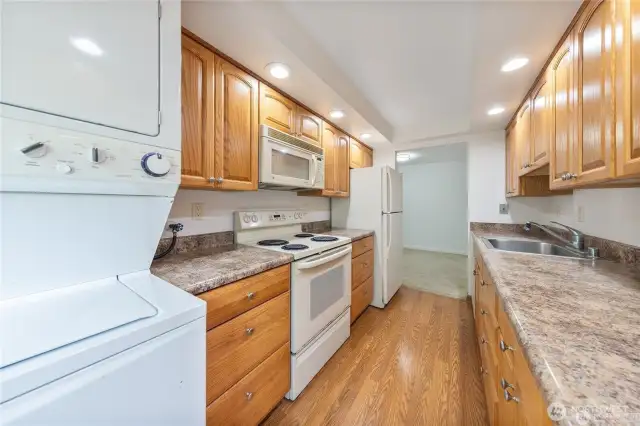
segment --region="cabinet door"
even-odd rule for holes
[[[339,133],[335,152],[336,164],[335,163],[336,171],[336,189],[341,193],[338,195],[345,197],[349,195],[349,178],[350,172],[349,165],[350,143],[350,138],[346,135],[342,133]]]
[[[355,139],[350,139],[350,168],[359,168],[363,167],[363,148],[361,144]]]
[[[365,147],[362,152],[362,167],[372,167],[373,165],[373,151],[370,149]]]
[[[323,120],[313,114],[297,104],[296,108],[295,125],[295,132],[298,137],[308,142],[318,146],[322,146],[322,134]]]
[[[616,33],[616,130],[616,177],[626,177],[640,175],[640,87],[637,83],[640,79],[640,38],[636,36],[640,31],[640,2],[616,2],[616,27],[623,30]]]
[[[181,83],[182,119],[181,185],[187,187],[210,187],[209,178],[213,170],[214,118],[214,53],[187,37],[182,35],[182,70]]]
[[[336,172],[336,161],[335,154],[338,141],[338,132],[334,127],[326,123],[325,124],[323,130],[323,135],[322,142],[324,150],[324,165],[325,169],[324,178],[324,186],[325,192],[337,191]]]
[[[552,62],[549,71],[552,86],[551,109],[551,124],[550,165],[550,188],[555,189],[565,187],[572,184],[571,181],[563,180],[562,177],[572,173],[572,153],[574,149],[575,141],[574,125],[575,125],[572,94],[572,69],[572,42],[571,35],[561,48]]]
[[[260,83],[260,123],[290,134],[295,134],[295,122],[296,104],[275,90],[263,83]]]
[[[589,3],[578,22],[575,40],[577,91],[577,130],[575,176],[571,175],[575,181],[580,184],[601,181],[614,176],[613,147],[615,126],[612,70],[613,66],[612,45],[612,22],[610,1],[599,0]]]
[[[548,80],[546,74],[540,81],[533,94],[531,104],[531,158],[532,168],[538,168],[549,163],[549,151],[551,128],[549,120],[550,110],[551,84]]]
[[[530,171],[531,159],[531,143],[530,103],[528,99],[525,102],[518,115],[516,126],[516,130],[517,134],[516,139],[517,140],[516,147],[517,152],[516,156],[518,160],[518,174],[521,175],[528,173]]]
[[[506,197],[519,196],[519,171],[517,155],[517,145],[516,130],[513,126],[508,128],[506,134]]]
[[[214,176],[216,180],[215,187],[220,189],[235,190],[258,190],[258,81],[254,78],[238,68],[224,60],[216,57],[216,85],[218,89],[216,96],[216,119]]]

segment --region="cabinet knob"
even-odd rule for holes
[[[247,295],[247,299],[249,300],[253,300],[255,296],[255,293],[253,292],[249,292]]]
[[[216,182],[220,184],[221,182],[222,184],[224,180],[223,177],[218,177],[216,180]]]
[[[577,179],[577,174],[573,173],[569,174],[568,175],[568,180],[573,179]]]
[[[481,286],[486,286],[486,282],[483,280],[481,280]]]
[[[473,274],[474,276],[478,275],[478,273],[476,269],[473,270]]]
[[[482,309],[481,310],[481,315],[487,315],[488,313],[486,310]]]
[[[216,178],[214,177],[210,177],[208,180],[209,183],[214,183],[216,182]]]
[[[510,389],[508,388],[515,389],[515,387],[506,380],[507,379],[501,378],[501,382],[500,383],[503,390]]]
[[[251,400],[252,399],[253,393],[251,392],[246,392],[246,398],[247,400]]]
[[[245,332],[247,336],[251,336],[254,332],[254,328],[250,328],[252,327],[245,329]]]
[[[481,342],[482,344],[486,344],[487,342],[488,341],[484,338],[486,337],[481,337]]]
[[[504,397],[505,401],[509,402],[512,401],[516,403],[519,403],[519,398],[515,397],[516,396],[511,395],[507,389],[505,389],[504,392]]]
[[[511,346],[505,343],[504,340],[500,340],[499,346],[502,352],[506,352],[507,350],[514,351],[514,348]]]
[[[487,370],[482,366],[481,365],[480,370],[481,374],[486,375],[484,374],[488,374]]]

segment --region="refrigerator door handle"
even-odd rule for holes
[[[384,208],[386,213],[391,211],[392,199],[392,191],[391,187],[392,185],[391,181],[391,177],[388,169],[385,169],[386,180],[387,186],[386,196],[387,196],[386,201],[386,205]]]
[[[390,215],[386,214],[385,216],[384,214],[385,222],[385,234],[387,237],[387,245],[385,248],[385,258],[388,258],[388,253],[389,255],[392,240],[391,225],[391,219]]]

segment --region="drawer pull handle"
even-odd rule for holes
[[[487,315],[488,313],[486,310],[482,309],[481,310],[481,315]]]
[[[508,388],[515,389],[515,387],[506,380],[503,378],[501,378],[501,386],[503,390],[510,389]]]
[[[254,332],[254,328],[247,328],[245,331],[247,336],[251,336]]]
[[[482,337],[481,339],[481,343],[484,344],[488,343],[487,342],[487,339],[486,341],[485,337]]]
[[[515,349],[511,346],[505,343],[504,340],[501,340],[499,344],[499,346],[502,352],[506,352],[507,350],[514,351]]]
[[[511,395],[507,389],[505,389],[504,392],[504,397],[505,401],[509,402],[512,401],[516,403],[518,403],[520,402],[519,398],[512,395]]]
[[[255,293],[253,292],[249,292],[247,295],[248,300],[253,300],[255,296]]]
[[[251,400],[253,395],[253,393],[251,392],[246,392],[246,398],[247,400]]]
[[[486,282],[483,280],[481,280],[481,286],[486,286]]]

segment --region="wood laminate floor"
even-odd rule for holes
[[[351,328],[351,336],[294,402],[283,400],[265,421],[264,425],[434,425],[487,425],[485,399],[479,369],[480,365],[478,349],[475,339],[474,322],[470,302],[439,296],[402,286],[385,310],[369,307]]]

